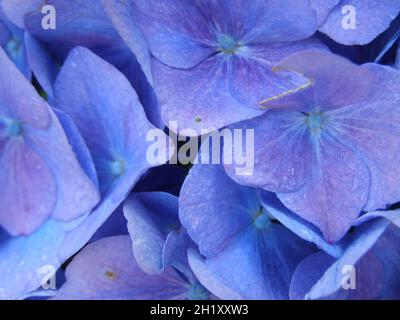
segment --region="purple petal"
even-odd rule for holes
[[[332,10],[341,0],[310,0],[310,3],[312,7],[313,7],[317,14],[317,22],[318,26],[321,26],[325,21],[328,16]]]
[[[368,1],[356,0],[348,0],[337,6],[331,13],[324,24],[320,27],[320,31],[326,34],[337,42],[348,45],[361,45],[369,43],[389,27],[392,20],[396,18],[400,11],[400,4],[398,1],[388,0],[372,0]],[[353,6],[355,11],[355,29],[344,28],[342,22],[344,18],[346,22],[347,9],[342,13],[343,7],[347,5]]]
[[[226,172],[237,182],[254,187],[262,188],[269,191],[276,192],[291,192],[299,190],[306,182],[309,177],[309,173],[311,169],[312,149],[312,145],[306,128],[298,125],[301,115],[300,113],[284,110],[272,110],[261,117],[252,120],[239,123],[233,126],[233,129],[240,129],[243,131],[247,129],[254,129],[254,171],[252,175],[240,175],[236,174],[237,164],[225,164]]]
[[[9,20],[18,27],[22,29],[25,27],[24,22],[24,17],[25,15],[34,11],[39,7],[41,7],[44,3],[40,0],[3,0],[1,4],[1,8],[6,15]]]
[[[398,161],[400,154],[400,146],[398,139],[400,132],[400,72],[392,68],[371,64],[364,67],[364,68],[375,72],[378,77],[379,87],[376,91],[376,96],[363,104],[352,105],[332,112],[330,116],[336,124],[332,134],[347,146],[360,153],[370,172],[371,178],[371,190],[365,210],[374,210],[380,208],[384,208],[389,204],[397,202],[400,198],[400,181],[396,177],[400,172]]]
[[[192,69],[188,70],[173,69],[153,60],[153,67],[155,78],[155,86],[162,105],[162,116],[165,124],[169,125],[171,121],[177,121],[178,126],[178,130],[189,128],[193,128],[199,134],[204,130],[217,129],[225,126],[229,124],[260,115],[264,112],[258,108],[248,108],[233,98],[227,83],[230,60],[223,60],[216,55]],[[170,92],[174,92],[173,96]]]
[[[338,246],[334,246],[326,242],[319,230],[283,206],[281,202],[277,199],[276,195],[269,192],[261,192],[260,198],[263,206],[267,211],[271,215],[286,227],[296,234],[296,235],[305,240],[313,243],[319,248],[323,249],[327,253],[335,257],[339,257],[342,253],[342,249]]]
[[[21,121],[39,129],[46,129],[50,127],[51,121],[51,117],[46,102],[41,98],[23,75],[18,72],[15,66],[6,55],[4,51],[0,47],[0,63],[1,67],[0,72],[0,99],[2,103],[0,107],[0,112],[2,116]]]
[[[335,242],[343,237],[343,236],[350,228],[353,222],[358,216],[365,205],[368,198],[369,190],[369,173],[363,162],[361,162],[353,152],[332,138],[328,135],[322,135],[315,149],[316,153],[313,158],[314,163],[311,175],[306,185],[298,191],[293,193],[281,193],[278,195],[283,204],[306,220],[316,225],[322,232],[326,240],[331,243]]]
[[[90,244],[81,251],[68,266],[66,273],[67,281],[54,298],[59,299],[137,299],[175,299],[184,298],[185,292],[185,282],[172,269],[166,270],[163,274],[154,276],[148,275],[142,271],[135,261],[132,251],[131,241],[129,236],[117,236],[102,239]]]
[[[266,98],[262,104],[266,108],[284,108],[293,109],[306,112],[311,108],[317,106],[322,110],[330,110],[353,104],[359,102],[364,102],[370,98],[377,83],[374,72],[365,68],[361,68],[344,58],[321,50],[306,50],[294,54],[284,60],[275,68],[277,71],[284,70],[290,71],[304,76],[309,79],[309,85],[303,89],[291,94],[287,94],[279,99],[275,97]]]
[[[348,266],[354,267],[355,277],[355,289],[350,288],[346,290],[341,287],[335,292],[327,296],[319,298],[328,299],[353,300],[358,300],[377,299],[382,291],[383,285],[383,266],[378,257],[369,251],[358,261],[355,266],[349,265]],[[308,298],[307,293],[312,287],[324,274],[329,267],[335,263],[335,259],[324,252],[320,251],[303,260],[297,267],[292,280],[290,288],[290,293],[291,299],[301,299]],[[347,271],[343,268],[340,273],[338,272],[336,280],[340,283],[346,276]]]
[[[260,107],[261,102],[267,97],[279,95],[290,90],[294,90],[300,85],[297,83],[293,83],[274,71],[276,65],[285,58],[295,53],[305,50],[327,50],[323,43],[315,38],[311,38],[304,41],[299,41],[288,43],[282,42],[268,43],[268,45],[250,47],[240,54],[232,58],[232,71],[228,76],[228,80],[232,94],[236,98],[244,104],[255,108]]]
[[[57,186],[53,174],[47,165],[36,152],[20,139],[14,139],[6,144],[1,152],[0,167],[5,169],[0,172],[0,191],[2,195],[0,199],[0,223],[11,235],[30,234],[35,230],[51,215],[57,200]]]
[[[185,68],[190,68],[195,66],[205,59],[213,54],[214,50],[210,45],[213,35],[207,24],[207,21],[201,13],[196,2],[192,1],[178,0],[173,2],[165,0],[152,0],[148,1],[140,0],[131,1],[128,5],[132,7],[131,11],[134,15],[139,27],[144,34],[149,45],[150,50],[155,57],[162,62],[172,67]]]
[[[354,233],[349,238],[345,239],[348,244],[341,258],[339,259],[326,270],[321,278],[313,286],[307,295],[308,299],[317,299],[327,297],[341,289],[343,276],[342,271],[347,266],[356,266],[356,263],[363,258],[368,251],[372,248],[379,238],[385,231],[389,224],[390,223],[382,219],[365,224]],[[375,293],[373,288],[369,288],[371,293]],[[363,292],[360,292],[359,296],[363,296]],[[373,268],[372,267],[371,271],[378,270]],[[365,287],[366,291],[369,292],[368,288]],[[376,285],[380,287],[378,282]],[[375,263],[379,265],[378,261]],[[362,274],[366,272],[361,272]],[[379,292],[379,287],[377,291]]]

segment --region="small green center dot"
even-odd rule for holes
[[[123,160],[114,160],[110,165],[111,172],[116,176],[120,176],[124,174],[126,168],[125,161]]]
[[[198,123],[202,122],[202,119],[200,117],[196,117],[195,120],[196,123]]]
[[[234,54],[240,46],[240,45],[236,39],[232,36],[227,34],[221,34],[217,36],[218,49],[223,53],[226,54]]]
[[[7,121],[6,126],[6,132],[7,136],[12,137],[17,137],[22,135],[23,131],[23,126],[22,122],[14,120],[9,120],[11,121]]]
[[[270,219],[268,215],[268,214],[263,207],[260,207],[259,211],[256,214],[254,220],[254,224],[257,229],[262,230],[266,229],[271,223]]]

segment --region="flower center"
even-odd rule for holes
[[[226,34],[221,34],[217,36],[218,49],[223,53],[226,54],[234,54],[239,47],[240,46],[239,44],[234,37],[231,36]]]
[[[191,286],[188,291],[188,299],[191,300],[207,300],[210,298],[210,294],[200,283],[196,283],[192,285]]]
[[[322,112],[318,111],[313,111],[313,112],[306,114],[305,113],[305,117],[304,121],[306,125],[313,134],[319,133],[320,130],[325,128],[326,127],[327,119],[325,115]]]
[[[257,229],[262,230],[266,229],[271,223],[270,219],[267,213],[263,207],[260,207],[259,211],[257,212],[255,217],[254,220],[254,224]]]
[[[111,170],[112,174],[116,176],[120,176],[124,174],[126,168],[125,161],[123,160],[114,160],[110,165]]]
[[[18,40],[14,38],[11,38],[6,45],[5,49],[11,58],[13,60],[17,59],[19,53],[21,48],[21,42]]]
[[[22,135],[23,131],[23,123],[17,120],[11,119],[3,119],[5,118],[1,119],[0,120],[1,127],[5,128],[3,129],[7,137],[17,137]]]

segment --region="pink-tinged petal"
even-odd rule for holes
[[[0,161],[0,166],[2,169],[0,172],[0,224],[12,235],[30,234],[40,226],[51,214],[57,200],[57,187],[55,179],[47,165],[36,152],[23,141],[22,137],[10,138],[1,152]]]
[[[313,159],[311,176],[305,186],[298,191],[293,193],[281,193],[278,195],[283,204],[306,220],[316,225],[322,232],[326,240],[331,243],[335,242],[342,238],[349,229],[364,207],[368,197],[369,191],[369,173],[364,163],[349,149],[329,136],[324,134],[320,137],[319,141],[315,141],[315,150]]]
[[[55,115],[52,112],[52,125],[47,131],[39,130],[32,128],[26,128],[25,139],[27,144],[34,147],[39,156],[44,160],[53,173],[56,180],[58,197],[56,205],[51,215],[56,219],[66,221],[77,218],[88,212],[99,202],[100,198],[99,193],[93,182],[87,176],[78,162],[76,156],[69,143],[61,125]]]
[[[72,300],[79,299],[91,300],[96,299],[106,299],[110,300],[121,299],[140,300],[144,299],[148,300],[157,299],[185,299],[185,282],[174,270],[170,269],[165,271],[160,275],[148,275],[142,271],[135,261],[132,251],[131,239],[128,235],[104,238],[90,244],[81,251],[67,267],[66,275],[67,281],[59,291],[55,298],[60,299]]]
[[[371,178],[371,190],[365,210],[373,210],[384,207],[400,200],[400,180],[396,177],[400,176],[400,168],[399,164],[400,156],[400,72],[392,68],[371,64],[362,68],[374,71],[378,75],[379,83],[376,89],[374,99],[365,103],[352,105],[334,112],[330,116],[335,123],[333,135],[355,151],[360,153],[370,172]]]
[[[301,125],[303,115],[297,112],[285,110],[271,110],[262,116],[252,120],[241,122],[231,127],[235,129],[247,130],[254,130],[254,169],[252,174],[248,175],[239,175],[237,170],[241,165],[234,163],[232,165],[224,163],[227,174],[233,179],[239,183],[275,192],[291,192],[299,190],[306,182],[310,175],[312,155],[312,146],[307,128]]]
[[[266,108],[286,108],[299,110],[305,112],[317,108],[323,111],[339,108],[351,104],[368,100],[378,84],[376,80],[374,72],[365,68],[361,68],[357,65],[342,57],[328,52],[312,50],[305,50],[301,52],[296,53],[285,59],[275,67],[276,72],[283,71],[288,71],[302,75],[309,79],[309,84],[298,90],[293,93],[288,92],[285,96],[271,97],[266,96],[262,105]]]
[[[153,59],[153,68],[155,79],[155,86],[162,106],[163,120],[166,125],[171,121],[177,121],[178,127],[178,131],[181,129],[191,128],[200,134],[201,130],[217,129],[232,123],[261,115],[264,112],[258,108],[248,108],[233,98],[227,80],[229,76],[229,70],[231,67],[231,60],[222,58],[218,56],[214,56],[193,69],[187,70],[171,69]]]
[[[400,2],[396,0],[370,0],[366,1],[360,0],[348,0],[342,2],[333,10],[319,30],[327,35],[337,42],[347,45],[362,45],[370,42],[387,29],[392,21],[400,13]],[[343,27],[348,25],[348,17],[352,18],[352,12],[355,12],[355,28]]]
[[[37,128],[46,129],[51,125],[51,119],[47,104],[37,93],[34,88],[24,76],[18,71],[16,67],[9,59],[1,47],[0,50],[0,115],[13,119],[18,120]]]

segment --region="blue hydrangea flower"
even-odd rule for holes
[[[123,201],[139,177],[150,167],[145,156],[148,144],[141,133],[154,128],[148,121],[134,91],[125,77],[116,69],[86,49],[78,48],[72,51],[61,71],[55,87],[55,105],[69,114],[57,110],[57,115],[61,122],[76,155],[93,185],[98,186],[101,191],[101,201],[90,214],[68,222],[51,219],[29,237],[11,237],[2,231],[0,235],[0,272],[5,276],[0,279],[0,297],[10,299],[22,297],[38,288],[43,280],[37,270],[46,265],[53,266],[56,270],[69,258],[84,246],[107,219]],[[29,106],[35,101],[37,106],[36,117],[33,117],[23,103],[17,104],[14,111],[18,115],[23,116],[23,120],[32,122],[27,129],[31,132],[30,125],[45,126],[49,120],[48,116],[51,112],[44,102],[39,99],[21,75],[16,74],[10,62],[1,61],[1,71],[8,75],[3,77],[2,85],[6,85],[8,81],[18,81],[14,86],[7,86],[7,102],[14,96],[23,97],[20,87],[27,90]],[[63,178],[70,183],[78,183],[80,180],[72,174],[73,163],[70,156],[65,156],[68,147],[59,143],[62,136],[53,140],[47,139],[43,151],[53,147],[52,157],[57,157],[59,166],[68,159],[68,167],[64,169],[63,174],[57,174],[56,178]],[[79,210],[84,210],[85,202],[76,196],[81,192],[88,198],[88,191],[80,186],[73,186],[73,195],[62,208],[69,208],[77,201]],[[51,116],[52,124],[56,129],[48,129],[50,136],[59,127],[56,116]],[[69,100],[80,96],[79,101],[75,103]],[[88,130],[82,130],[83,138],[77,129],[84,127]],[[91,107],[97,105],[101,113]],[[131,119],[127,127],[125,119]],[[40,137],[44,139],[46,135],[41,133]],[[34,131],[40,132],[40,127]],[[107,86],[106,90],[100,86]],[[111,156],[118,156],[117,160]],[[49,193],[48,187],[45,191]]]
[[[278,193],[280,200],[291,210],[315,225],[323,232],[325,239],[332,243],[343,237],[362,210],[368,211],[385,207],[400,200],[400,181],[396,178],[400,173],[397,159],[400,155],[398,136],[400,132],[399,120],[400,76],[398,71],[387,67],[371,64],[356,66],[345,59],[328,53],[309,51],[304,51],[283,61],[279,68],[293,70],[308,77],[310,85],[305,89],[293,94],[289,94],[278,99],[274,97],[265,101],[265,108],[271,110],[261,117],[235,125],[234,128],[255,129],[255,166],[253,175],[245,176],[236,175],[235,171],[236,165],[226,165],[227,173],[238,182]]]
[[[214,165],[196,165],[191,170],[182,188],[179,203],[179,214],[182,224],[187,230],[189,235],[199,247],[200,252],[205,258],[205,264],[208,270],[227,286],[231,288],[245,299],[288,299],[291,276],[298,263],[316,249],[308,243],[283,226],[273,221],[269,211],[264,208],[255,189],[239,185],[229,178],[225,173],[222,166]]]
[[[115,25],[119,26],[120,33],[125,35],[125,39],[136,39],[137,30],[132,26],[135,22],[146,38],[152,57],[152,70],[157,93],[163,106],[163,119],[166,124],[170,121],[178,121],[178,128],[193,128],[197,130],[223,127],[228,124],[260,115],[264,112],[258,104],[266,94],[274,95],[296,86],[290,82],[277,76],[271,69],[282,57],[306,48],[324,48],[317,40],[300,41],[313,35],[317,28],[316,13],[307,1],[291,0],[279,1],[271,0],[243,1],[153,1],[131,0],[119,3],[111,13]]]

